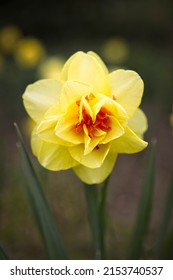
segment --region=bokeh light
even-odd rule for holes
[[[16,60],[20,65],[28,68],[36,66],[41,60],[43,57],[45,53],[45,50],[43,45],[39,40],[35,38],[30,37],[28,38],[24,38],[19,41],[16,47],[14,54],[14,56]]]
[[[60,74],[63,66],[65,62],[65,61],[62,57],[54,56],[50,56],[45,58],[42,63],[41,62],[38,69],[38,73],[41,79],[42,78],[49,78],[56,79],[60,78]]]
[[[15,50],[16,46],[17,43],[22,36],[22,32],[21,31],[17,26],[13,25],[8,25],[10,26],[4,26],[4,27],[0,29],[0,48],[3,52],[7,53],[11,53]]]
[[[104,42],[101,48],[101,52],[103,56],[103,57],[107,63],[112,64],[118,65],[126,62],[127,58],[129,54],[129,47],[128,43],[124,38],[116,37],[113,37],[109,38],[105,41]]]

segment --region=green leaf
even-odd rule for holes
[[[143,250],[143,243],[148,229],[150,218],[152,206],[153,196],[154,185],[155,165],[155,143],[152,143],[152,146],[149,153],[149,157],[148,166],[146,172],[144,184],[139,206],[137,218],[134,229],[131,242],[130,245],[130,250],[129,259],[138,259],[141,257]]]
[[[1,244],[0,245],[0,260],[9,260],[10,259],[6,252]]]
[[[167,258],[169,254],[170,244],[173,244],[173,237],[171,242],[171,238],[167,238],[167,233],[168,227],[170,223],[172,217],[173,205],[173,178],[172,180],[169,187],[166,199],[165,204],[163,215],[159,231],[158,232],[158,236],[155,249],[154,256],[157,259],[163,259],[163,254],[165,259],[166,258]],[[169,246],[167,245],[168,243],[169,245]]]
[[[15,124],[17,134],[19,143],[18,144],[19,151],[21,156],[22,167],[23,171],[26,181],[26,189],[29,201],[33,214],[35,221],[43,240],[44,244],[46,248],[49,259],[67,259],[67,255],[64,248],[63,242],[57,228],[57,225],[48,205],[40,183],[34,169],[26,149],[24,143],[22,136],[17,124]]]

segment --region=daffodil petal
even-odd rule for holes
[[[48,120],[55,120],[57,121],[62,115],[61,109],[59,103],[55,103],[57,104],[54,104],[48,109],[44,115],[44,118]]]
[[[81,51],[79,51],[74,54],[67,60],[62,69],[61,73],[60,77],[61,75],[61,80],[64,82],[68,80],[68,75],[69,67],[73,60],[78,56],[84,53]]]
[[[84,142],[83,131],[79,132],[77,132],[76,126],[78,122],[78,112],[76,106],[78,105],[72,104],[74,105],[70,106],[68,111],[59,119],[55,128],[55,132],[57,136],[65,142],[69,143],[71,145],[77,145]]]
[[[132,118],[129,120],[128,125],[131,130],[132,130],[138,135],[142,136],[143,134],[147,129],[148,128],[147,119],[143,111],[139,108],[138,108]]]
[[[102,60],[99,56],[100,55],[98,55],[94,52],[93,51],[90,51],[86,53],[88,54],[96,59],[97,61],[100,65],[104,71],[105,74],[107,75],[108,74],[108,70],[106,66]]]
[[[82,52],[78,52],[68,63],[62,72],[63,74],[64,72],[63,77],[69,80],[72,80],[82,82],[93,86],[93,93],[97,92],[103,94],[110,95],[109,86],[108,87],[106,76],[104,70],[97,60],[93,56],[86,54]]]
[[[73,167],[77,165],[79,163],[73,159],[68,151],[67,147],[64,147],[57,144],[47,143],[49,142],[44,141],[35,133],[33,133],[31,141],[31,145],[33,153],[36,155],[41,165],[50,170],[54,171],[65,170]]]
[[[118,138],[124,134],[124,129],[119,122],[120,121],[117,121],[115,117],[110,116],[109,118],[111,123],[110,122],[110,127],[111,127],[109,131],[108,131],[106,135],[101,142],[103,144],[105,144],[117,138]]]
[[[89,85],[80,82],[72,81],[69,81],[65,82],[62,89],[62,93],[60,97],[60,103],[62,110],[68,108],[71,104],[76,103],[76,102],[81,100],[82,97],[85,97],[91,93],[93,89],[93,87]]]
[[[135,153],[140,151],[147,147],[148,143],[144,141],[135,134],[131,129],[127,127],[123,136],[119,137],[119,138],[112,141],[111,152],[120,153],[126,153],[130,154],[131,153]]]
[[[80,179],[84,182],[88,184],[98,184],[104,181],[111,173],[113,169],[115,162],[116,162],[117,154],[109,153],[108,154],[103,163],[101,167],[97,168],[89,168],[81,165],[77,165],[77,166],[73,168],[73,170]]]
[[[108,75],[108,79],[111,91],[111,93],[117,102],[122,105],[122,106],[126,111],[129,117],[132,117],[136,110],[140,104],[143,93],[143,82],[139,75],[135,72],[130,70],[123,70],[122,69],[114,71]]]
[[[92,137],[92,138],[88,136],[88,132],[86,126],[84,126],[84,133],[85,131],[84,138],[85,144],[84,155],[86,155],[90,153],[94,148],[98,146],[99,142],[100,144],[101,142],[104,137],[104,135],[103,135],[99,137]]]
[[[93,106],[93,111],[96,116],[102,107],[106,109],[111,115],[116,116],[118,120],[125,121],[126,123],[127,118],[127,114],[124,108],[117,102],[110,98],[100,94],[98,94],[97,97],[99,97],[100,100]]]
[[[58,144],[59,142],[58,143],[58,138],[55,133],[55,128],[57,121],[51,120],[44,120],[42,121],[41,121],[39,125],[37,127],[36,132],[41,139],[45,141],[50,143],[54,143]]]
[[[104,145],[100,145],[88,154],[86,155],[84,155],[84,145],[82,144],[77,146],[71,147],[69,147],[69,151],[71,155],[78,163],[90,168],[96,168],[100,167],[103,163],[109,151],[110,147],[110,145],[108,144]]]
[[[34,83],[28,86],[27,87],[23,95],[23,100],[25,108],[29,115],[35,122],[39,122],[43,117],[45,113],[49,108],[49,107],[58,102],[59,97],[61,90],[61,84],[58,80],[44,79],[46,80],[41,80]]]

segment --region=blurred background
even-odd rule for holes
[[[118,68],[131,69],[137,71],[144,81],[145,87],[144,95],[141,107],[148,117],[149,128],[145,135],[145,139],[150,143],[152,138],[157,138],[157,152],[155,176],[155,189],[150,230],[146,240],[144,258],[151,258],[150,253],[154,246],[155,239],[163,210],[168,185],[170,181],[173,169],[172,161],[173,155],[173,33],[173,0],[167,0],[130,0],[110,0],[34,1],[17,1],[2,0],[0,6],[0,125],[1,129],[0,146],[0,240],[13,259],[47,259],[46,255],[30,211],[24,187],[24,179],[21,173],[21,166],[18,151],[16,145],[17,139],[13,123],[17,122],[24,136],[30,154],[29,136],[32,126],[23,107],[22,100],[22,95],[27,85],[39,79],[53,77],[58,77],[64,61],[75,52],[79,50],[87,51],[92,50],[100,55],[110,70]],[[111,177],[108,195],[107,243],[108,259],[125,259],[130,234],[136,217],[147,164],[148,148],[141,153],[133,155],[120,155]],[[31,155],[34,164],[43,183],[44,191],[57,221],[58,226],[72,259],[89,259],[93,258],[90,235],[88,225],[85,201],[82,184],[71,171],[53,173],[40,168],[35,158]]]

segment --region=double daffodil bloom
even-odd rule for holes
[[[92,52],[85,53],[81,52],[77,52],[66,61],[61,73],[61,79],[46,79],[38,81],[33,84],[28,86],[23,96],[24,104],[26,110],[35,123],[35,127],[32,133],[31,141],[32,151],[37,158],[41,165],[50,170],[57,171],[72,168],[79,178],[83,181],[89,184],[100,183],[110,174],[114,166],[118,153],[135,153],[144,149],[148,145],[142,138],[147,128],[147,121],[143,112],[138,108],[140,104],[143,92],[143,82],[139,75],[134,71],[118,70],[109,73],[106,67],[98,55]]]

